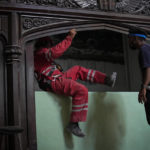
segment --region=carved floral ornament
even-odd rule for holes
[[[51,5],[64,8],[76,8],[89,9],[93,9],[107,11],[112,11],[125,13],[142,14],[146,15],[150,15],[150,0],[18,0],[19,2],[29,4],[47,5]]]
[[[64,21],[63,22],[65,21],[61,19],[50,18],[46,18],[32,17],[22,17],[22,21],[23,27],[24,30],[28,30],[34,28],[42,26],[49,24],[60,22]]]

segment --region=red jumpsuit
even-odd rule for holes
[[[105,74],[95,70],[89,69],[79,66],[75,66],[70,69],[64,73],[59,71],[53,63],[53,60],[57,58],[63,54],[71,44],[73,39],[69,36],[67,36],[62,42],[53,47],[49,49],[47,48],[43,48],[36,52],[35,53],[34,57],[35,71],[37,74],[38,81],[39,80],[44,77],[44,82],[49,81],[51,81],[50,86],[53,92],[64,95],[73,97],[72,98],[72,107],[71,120],[69,121],[73,122],[86,121],[87,114],[88,108],[88,89],[83,85],[75,81],[78,79],[85,81],[89,81],[90,82],[104,84],[104,81],[106,76]]]

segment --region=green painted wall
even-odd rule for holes
[[[71,107],[71,100],[67,97],[55,95],[56,94],[45,92],[35,92],[36,104],[36,110],[37,128],[37,132],[38,150],[150,150],[150,128],[147,124],[145,116],[144,107],[137,102],[137,92],[109,92],[103,93],[93,92],[89,92],[89,109],[87,121],[86,123],[80,123],[81,127],[86,134],[86,137],[82,139],[77,137],[73,136],[65,131],[64,129],[67,124],[69,120],[70,113]]]

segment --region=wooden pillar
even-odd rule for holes
[[[19,110],[21,97],[19,96],[21,95],[19,87],[20,87],[19,78],[20,78],[19,71],[19,57],[21,54],[21,50],[18,44],[18,35],[19,30],[18,25],[18,17],[16,13],[17,12],[12,12],[9,17],[9,23],[8,21],[9,29],[9,35],[8,44],[5,49],[6,72],[7,74],[7,114],[7,125],[20,125],[19,114],[20,114]],[[15,146],[14,136],[13,138],[13,136],[8,139],[8,150],[17,150],[17,146]]]

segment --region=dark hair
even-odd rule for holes
[[[34,45],[34,49],[37,50],[41,48],[49,48],[53,46],[53,43],[50,37],[46,36],[48,37],[43,37],[38,39],[35,43]]]
[[[141,29],[138,29],[134,28],[136,29],[131,29],[129,30],[129,34],[142,34],[146,36],[147,36],[147,32]],[[142,37],[140,37],[138,38],[142,41],[145,41],[146,39]]]

